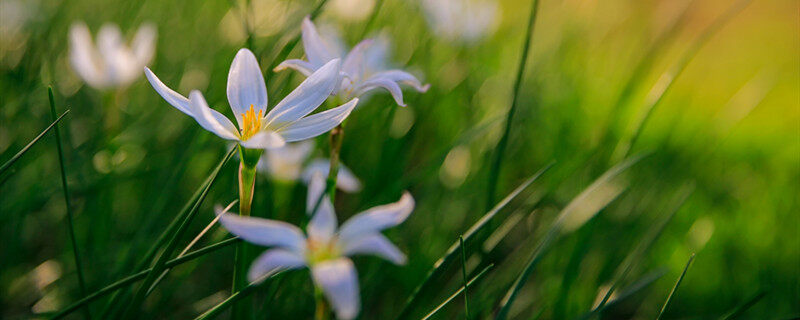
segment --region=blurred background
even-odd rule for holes
[[[52,122],[46,88],[52,84],[58,113],[71,110],[60,124],[75,229],[89,293],[133,272],[133,266],[230,148],[158,97],[139,70],[123,83],[91,86],[70,61],[70,27],[83,21],[94,38],[105,23],[118,24],[126,43],[133,39],[142,24],[154,26],[153,56],[145,62],[168,86],[183,94],[198,88],[214,108],[232,118],[224,92],[229,65],[238,48],[250,47],[259,58],[273,106],[303,79],[294,72],[271,72],[285,47],[295,43],[302,18],[319,7],[314,20],[321,29],[336,30],[350,47],[366,36],[388,40],[388,60],[432,85],[427,94],[405,89],[406,108],[398,107],[387,93],[374,94],[348,118],[341,159],[365,185],[360,193],[341,193],[335,198],[340,221],[370,206],[396,201],[405,188],[413,194],[418,204],[408,221],[386,233],[410,258],[404,267],[371,257],[357,257],[364,319],[393,319],[439,257],[496,202],[553,160],[555,165],[499,212],[482,241],[471,244],[465,269],[472,274],[492,262],[495,266],[468,292],[471,317],[490,318],[559,213],[569,204],[578,211],[599,211],[592,220],[576,222],[558,238],[534,270],[511,310],[511,319],[577,319],[591,310],[613,284],[619,286],[599,316],[610,319],[654,319],[693,252],[697,255],[663,317],[671,319],[708,319],[721,317],[753,302],[740,316],[753,319],[787,319],[800,316],[800,185],[800,2],[791,0],[752,1],[702,0],[541,0],[495,195],[487,196],[491,163],[505,127],[532,2],[515,0],[330,0],[324,3],[308,0],[114,1],[0,0],[0,162],[6,162]],[[56,142],[51,131],[0,178],[0,319],[42,318],[81,298],[68,233]],[[229,296],[233,249],[226,248],[174,268],[147,300],[141,318],[192,318]],[[258,318],[287,319],[313,317],[313,289],[307,271],[293,271],[255,294]],[[305,185],[264,175],[257,180],[253,214],[295,222],[302,220]],[[182,242],[187,244],[213,217],[213,206],[237,199],[236,162],[226,163]],[[454,268],[409,316],[415,319],[427,313],[461,286],[460,269]],[[614,165],[636,155],[646,155],[627,170],[576,198]],[[442,309],[434,319],[456,319],[465,316],[462,297]],[[212,244],[228,236],[216,226],[197,246]],[[314,156],[328,155],[327,135],[317,138]],[[289,58],[302,58],[302,45],[286,48]],[[91,305],[93,315],[101,315],[107,297]],[[629,261],[630,272],[617,276]]]

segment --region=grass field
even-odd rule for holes
[[[636,0],[218,0],[202,1],[0,0],[0,291],[0,319],[58,318],[129,319],[319,319],[352,318],[336,307],[353,289],[323,287],[308,268],[284,271],[251,285],[242,275],[266,248],[241,241],[226,220],[238,213],[308,226],[307,193],[315,189],[297,175],[315,158],[341,160],[339,175],[330,174],[323,192],[330,195],[340,225],[361,211],[398,201],[406,190],[414,200],[407,220],[382,232],[408,259],[401,265],[370,255],[356,255],[358,319],[791,319],[800,315],[800,1]],[[270,111],[307,78],[300,71],[273,69],[286,59],[314,59],[300,28],[307,16],[325,38],[336,32],[347,49],[370,37],[378,50],[364,59],[385,57],[389,67],[408,71],[430,88],[402,85],[404,108],[382,87],[363,95],[340,127],[292,146],[295,152],[269,147],[260,160],[261,147],[239,149],[235,138],[224,140],[204,128],[162,98],[144,75],[145,66],[195,107],[194,90],[226,118],[240,117],[229,108],[228,70],[242,47],[251,50],[265,79]],[[340,106],[358,94],[323,95],[320,112]],[[77,39],[82,27],[100,49],[81,65],[77,53],[93,49]],[[305,263],[317,267],[340,250],[310,252]],[[215,218],[215,207],[231,205],[223,227]],[[260,162],[251,196],[248,181],[254,161]],[[114,39],[109,23],[120,26],[122,39]],[[328,171],[330,160],[321,160],[317,167]]]

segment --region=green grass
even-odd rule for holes
[[[213,206],[238,200],[237,170],[230,146],[166,103],[141,76],[125,89],[97,90],[86,85],[70,67],[68,30],[73,21],[84,20],[95,35],[105,21],[117,23],[128,40],[142,22],[154,22],[159,32],[155,57],[148,66],[168,85],[183,94],[198,88],[216,110],[231,118],[226,95],[227,72],[236,50],[248,46],[258,55],[273,107],[304,78],[296,72],[271,70],[285,58],[304,58],[299,25],[304,16],[342,31],[347,46],[380,33],[393,43],[387,54],[395,67],[411,71],[432,86],[427,93],[403,90],[408,107],[398,107],[384,91],[364,99],[348,119],[339,158],[362,181],[363,191],[334,193],[340,222],[367,208],[395,201],[408,189],[417,204],[408,221],[384,233],[409,259],[400,267],[371,256],[355,256],[362,306],[359,319],[691,319],[791,318],[800,316],[800,242],[798,236],[800,161],[800,43],[797,39],[798,3],[789,1],[572,1],[500,0],[496,32],[470,43],[440,37],[430,27],[421,1],[380,0],[341,12],[343,0],[219,1],[192,2],[75,0],[69,2],[23,1],[24,23],[17,29],[5,25],[17,12],[4,0],[0,61],[0,319],[229,318],[235,301],[252,307],[248,319],[313,319],[316,294],[307,270],[288,271],[233,294],[234,247],[242,242],[213,224]],[[258,174],[251,215],[305,225],[305,184],[275,180]],[[330,156],[329,136],[316,137],[312,158]],[[698,254],[688,271],[687,257]]]

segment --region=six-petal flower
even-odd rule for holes
[[[341,63],[339,59],[330,60],[312,74],[271,110],[267,112],[267,92],[263,76],[255,56],[250,50],[241,48],[232,62],[228,77],[227,95],[230,106],[235,116],[239,129],[226,117],[210,107],[199,91],[192,91],[188,99],[168,87],[158,79],[150,69],[145,67],[145,73],[152,86],[166,101],[179,110],[192,117],[205,129],[224,139],[236,141],[246,148],[255,149],[273,148],[282,146],[287,142],[309,139],[329,131],[343,121],[358,103],[357,97],[340,106],[312,115],[308,115],[322,104],[339,83]]]
[[[129,47],[125,44],[122,34],[117,26],[112,24],[103,25],[97,35],[97,46],[95,46],[88,28],[83,22],[75,22],[70,29],[70,61],[75,72],[89,85],[97,89],[106,89],[114,87],[124,87],[128,85],[140,76],[140,71],[154,56],[156,38],[157,34],[155,26],[151,24],[143,24],[138,30]]]
[[[270,149],[263,153],[257,167],[258,171],[262,172],[279,181],[291,181],[300,180],[306,184],[310,183],[311,178],[314,174],[319,173],[323,176],[327,176],[329,171],[330,165],[329,159],[323,158],[316,158],[306,163],[314,148],[314,144],[313,140],[307,140],[296,143],[291,143],[287,144],[282,147]],[[343,191],[348,192],[358,192],[361,188],[361,183],[357,177],[347,167],[340,163],[337,178],[337,187]]]
[[[279,71],[289,68],[294,69],[308,76],[329,61],[336,59],[343,58],[342,71],[344,75],[336,93],[346,100],[355,97],[361,97],[368,92],[374,89],[381,88],[388,90],[398,105],[405,106],[400,84],[408,85],[420,92],[427,92],[429,85],[424,85],[413,75],[405,71],[397,69],[386,69],[384,57],[385,48],[382,48],[374,39],[367,39],[362,41],[343,57],[337,48],[338,40],[322,37],[310,19],[306,16],[302,23],[302,40],[306,56],[308,61],[297,59],[289,59],[278,65],[274,70]]]
[[[310,268],[314,283],[321,289],[332,306],[339,319],[354,319],[360,311],[360,300],[357,274],[352,261],[347,257],[362,254],[375,255],[397,264],[405,264],[406,256],[379,231],[395,226],[405,221],[414,208],[414,200],[408,192],[404,193],[398,202],[371,208],[352,217],[339,228],[333,206],[328,196],[324,195],[325,181],[321,174],[315,174],[310,184],[307,199],[307,206],[311,211],[316,207],[316,212],[309,222],[305,236],[299,228],[284,222],[253,217],[243,217],[221,212],[220,223],[228,230],[246,241],[262,246],[273,247],[255,259],[248,273],[248,280],[257,281],[276,272],[304,267]]]

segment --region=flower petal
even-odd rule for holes
[[[99,65],[96,49],[92,41],[91,35],[86,24],[82,22],[78,22],[73,24],[70,28],[70,61],[75,72],[89,85],[96,88],[100,88],[104,86],[104,82],[103,75]]]
[[[146,65],[151,61],[154,55],[157,35],[157,30],[154,24],[150,23],[145,23],[140,26],[131,43],[133,53],[139,65]]]
[[[335,233],[338,225],[333,205],[330,199],[327,195],[324,195],[316,212],[310,221],[307,227],[308,238],[323,243],[328,243]],[[315,203],[311,207],[312,211]]]
[[[371,208],[354,216],[344,223],[339,232],[339,238],[343,241],[349,241],[366,234],[375,233],[387,228],[397,225],[405,221],[414,208],[414,199],[408,192],[404,192],[400,200],[394,203]]]
[[[129,50],[124,42],[124,39],[118,26],[109,23],[102,26],[97,35],[97,47],[101,58],[104,62],[105,69],[103,71],[110,85],[115,86],[124,86],[128,84],[139,75],[139,71],[142,65],[138,64],[133,52]]]
[[[278,247],[288,249],[299,254],[305,253],[305,238],[301,230],[295,226],[285,222],[254,217],[244,217],[231,214],[223,214],[219,222],[231,233],[242,238],[247,241],[262,246]]]
[[[261,161],[258,162],[257,168],[259,172],[266,173],[272,178],[283,181],[295,181],[300,177],[303,163],[308,157],[313,150],[314,144],[313,140],[307,140],[297,143],[287,144],[282,147],[276,148],[271,148],[263,153]]]
[[[362,79],[366,71],[365,54],[374,41],[371,39],[366,39],[357,44],[346,56],[343,62],[342,69],[348,76],[357,81],[357,79]]]
[[[392,70],[388,70],[375,73],[373,77],[387,78],[393,81],[408,85],[412,87],[416,90],[420,92],[425,92],[429,89],[430,85],[428,84],[423,85],[415,76],[403,70],[394,69]]]
[[[311,63],[302,60],[296,59],[290,59],[282,62],[272,70],[275,72],[278,72],[283,70],[289,68],[299,71],[307,77],[311,75],[316,69]]]
[[[265,119],[268,126],[272,125],[277,127],[291,123],[309,114],[324,102],[337,86],[341,79],[339,72],[341,67],[341,59],[334,59],[323,66],[312,74],[280,102],[267,114]]]
[[[313,177],[308,189],[307,202],[307,212],[313,215],[307,227],[307,233],[310,240],[316,241],[322,243],[328,243],[335,233],[338,224],[333,205],[330,199],[325,193],[325,177],[318,173]]]
[[[315,66],[317,68],[338,57],[334,51],[328,46],[320,35],[312,21],[308,15],[303,19],[302,26],[302,40],[305,53],[311,65]]]
[[[325,175],[321,173],[314,173],[309,179],[307,192],[306,205],[306,210],[309,215],[312,215],[314,209],[317,205],[317,202],[321,200],[320,197],[325,193],[326,185]]]
[[[378,233],[373,233],[343,242],[343,254],[349,256],[360,254],[372,254],[387,260],[398,265],[402,265],[406,263],[406,256],[386,237]]]
[[[250,149],[267,149],[283,147],[285,144],[285,140],[281,136],[281,135],[273,131],[263,131],[258,133],[246,140],[239,143],[244,147]]]
[[[355,107],[359,99],[356,98],[341,106],[300,119],[280,130],[280,133],[284,138],[288,142],[298,141],[312,138],[329,131],[341,123],[350,113]]]
[[[194,117],[190,105],[190,100],[176,92],[165,85],[149,68],[145,67],[144,69],[146,77],[152,86],[164,100],[182,112],[190,116]]]
[[[337,187],[343,191],[351,193],[360,191],[362,186],[360,180],[352,173],[353,172],[340,162],[337,177]],[[311,177],[317,172],[327,177],[330,167],[330,163],[329,159],[319,158],[311,161],[302,174],[302,179],[307,184],[311,182]]]
[[[340,258],[333,260],[327,261],[314,265],[311,269],[313,279],[317,286],[321,288],[327,299],[332,306],[338,319],[345,320],[349,320],[355,318],[358,314],[360,310],[360,296],[358,284],[358,280],[355,268],[351,260],[347,258]]]
[[[253,282],[259,280],[263,281],[265,276],[274,274],[279,271],[294,269],[305,266],[305,261],[303,257],[294,252],[283,249],[269,249],[254,260],[248,272],[248,281]]]
[[[235,116],[240,127],[242,127],[242,117],[253,105],[256,115],[259,111],[266,113],[267,106],[268,102],[267,91],[264,78],[255,55],[249,49],[243,48],[238,51],[230,67],[227,85],[227,95],[230,106]]]
[[[205,129],[224,139],[231,140],[239,140],[236,128],[225,116],[215,110],[210,108],[202,95],[199,91],[194,90],[190,94],[190,109],[196,121]]]
[[[373,76],[361,83],[356,91],[355,96],[360,96],[371,90],[378,88],[383,88],[389,91],[389,92],[399,106],[407,106],[403,101],[403,96],[402,91],[399,85],[394,81],[388,78],[387,78]]]

